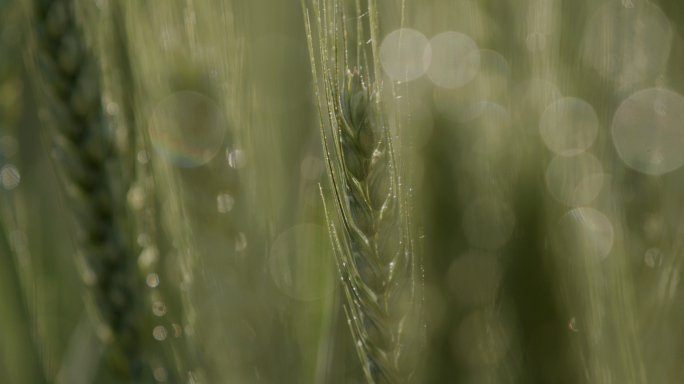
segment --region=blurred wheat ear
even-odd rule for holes
[[[87,40],[78,16],[82,10],[78,2],[65,0],[40,1],[24,0],[31,30],[27,55],[29,67],[32,71],[34,90],[41,107],[40,115],[57,167],[63,192],[75,220],[76,240],[85,270],[84,276],[104,325],[100,334],[112,341],[107,355],[106,368],[125,382],[141,382],[142,366],[139,325],[142,311],[136,280],[136,261],[128,236],[131,227],[127,220],[124,196],[130,183],[122,169],[126,162],[119,158],[113,132],[107,127],[101,104],[101,78],[92,41]]]
[[[326,214],[335,255],[347,299],[346,310],[352,332],[367,380],[371,383],[404,383],[410,381],[415,369],[416,345],[420,340],[417,318],[415,244],[410,225],[408,195],[401,185],[401,172],[385,115],[377,55],[377,11],[374,0],[369,2],[370,25],[374,74],[365,68],[348,69],[347,26],[337,24],[345,18],[338,0],[324,2],[322,11],[318,0],[313,0],[313,8],[319,33],[320,57],[324,81],[322,99],[315,83],[319,107],[321,135],[327,163],[327,170],[332,189],[330,199],[335,209],[331,211],[326,204]],[[314,80],[317,84],[316,63],[307,6],[303,4]],[[368,60],[365,52],[357,52],[359,62]],[[322,28],[332,22],[334,26],[327,34]],[[361,41],[363,27],[359,24],[357,39]],[[341,55],[338,47],[341,40],[344,48]]]

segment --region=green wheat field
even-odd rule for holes
[[[0,384],[254,384],[428,384],[684,384],[684,291],[679,286],[684,254],[684,1],[673,0],[0,0]]]

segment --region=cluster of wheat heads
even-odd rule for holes
[[[143,361],[141,354],[139,325],[142,311],[137,285],[136,258],[133,254],[128,232],[131,228],[126,215],[125,196],[130,184],[115,138],[115,133],[108,125],[101,103],[101,75],[92,40],[84,32],[78,2],[65,0],[41,1],[25,0],[24,5],[29,17],[31,43],[28,49],[29,67],[33,73],[35,93],[41,104],[40,116],[58,168],[63,193],[73,214],[76,227],[76,242],[81,256],[87,266],[87,280],[104,327],[101,334],[112,341],[107,355],[108,368],[123,380],[139,383],[143,376]]]
[[[313,0],[313,11],[317,24],[323,80],[322,98],[317,86],[316,63],[308,8],[303,3],[309,44],[312,69],[319,108],[321,134],[331,189],[332,210],[326,208],[329,230],[347,302],[345,309],[367,380],[372,383],[401,383],[410,381],[414,372],[415,343],[420,332],[416,318],[417,312],[416,243],[411,230],[409,196],[401,182],[400,164],[385,113],[377,50],[377,8],[374,1],[368,2],[372,48],[371,56],[372,68],[368,64],[368,56],[358,43],[357,68],[349,68],[349,48],[343,6],[337,1],[320,2]],[[358,42],[363,40],[363,26],[360,18],[357,33]],[[357,13],[361,14],[358,2]],[[330,24],[333,29],[324,28]]]

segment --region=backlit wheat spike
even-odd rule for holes
[[[107,368],[120,375],[119,379],[128,382],[140,382],[142,368],[139,341],[140,300],[136,287],[136,264],[127,235],[128,226],[122,197],[128,189],[128,180],[122,180],[121,164],[114,142],[113,132],[107,128],[100,100],[100,77],[91,42],[86,40],[77,18],[77,5],[75,1],[61,0],[24,0],[32,28],[32,44],[29,48],[30,66],[36,79],[34,86],[38,98],[42,105],[41,119],[54,148],[52,153],[59,166],[64,194],[75,217],[78,248],[92,274],[90,282],[95,303],[113,341],[108,353]]]
[[[400,322],[406,314],[403,310],[407,300],[406,291],[411,285],[410,264],[404,247],[403,232],[397,198],[392,192],[392,173],[389,150],[378,124],[376,115],[380,112],[375,100],[377,94],[371,98],[360,74],[347,72],[340,100],[343,121],[340,138],[345,171],[345,197],[348,208],[347,220],[349,235],[350,254],[345,257],[352,270],[347,279],[351,289],[353,303],[359,308],[358,317],[357,336],[362,343],[373,381],[380,383],[403,382],[397,365],[400,352]]]
[[[350,325],[368,381],[372,383],[404,383],[409,381],[413,366],[406,361],[408,341],[415,339],[406,335],[415,329],[408,325],[414,305],[413,251],[405,211],[405,195],[400,191],[398,173],[377,80],[375,84],[368,83],[369,76],[358,69],[345,71],[341,86],[338,81],[337,48],[338,33],[333,34],[330,41],[322,32],[319,37],[324,75],[325,104],[319,99],[319,112],[327,108],[332,132],[333,151],[329,148],[323,112],[321,115],[321,132],[328,165],[328,172],[334,194],[333,201],[342,225],[334,225],[327,207],[329,227],[348,303],[347,310]],[[315,63],[311,39],[310,27],[307,27],[315,80]],[[318,1],[314,1],[314,13],[326,17],[326,10],[321,14]],[[333,2],[333,14],[337,15],[337,2]],[[319,20],[318,30],[327,22]],[[333,45],[329,56],[328,41]]]

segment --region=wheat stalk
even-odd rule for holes
[[[89,271],[87,281],[91,286],[95,302],[106,328],[105,334],[112,335],[113,343],[108,355],[108,365],[122,380],[137,382],[141,380],[143,363],[140,353],[138,325],[140,306],[135,279],[135,260],[126,232],[128,228],[122,198],[128,188],[128,181],[123,178],[113,134],[107,127],[100,100],[100,77],[91,42],[87,41],[78,22],[76,2],[67,0],[37,1],[25,0],[33,33],[29,53],[29,65],[36,80],[34,86],[38,99],[42,102],[41,119],[54,148],[52,153],[59,166],[62,187],[76,222],[78,247]]]
[[[402,191],[396,158],[384,111],[375,43],[377,36],[377,20],[375,2],[369,2],[375,81],[371,84],[369,71],[345,69],[341,85],[338,74],[338,1],[332,2],[333,32],[331,38],[323,32],[322,25],[328,25],[325,3],[322,14],[318,0],[313,0],[314,12],[317,16],[324,79],[325,105],[318,94],[321,134],[327,161],[329,179],[333,187],[333,202],[342,225],[335,225],[326,206],[330,233],[348,303],[347,315],[367,379],[372,383],[403,383],[409,380],[413,370],[406,350],[416,330],[409,325],[414,306],[415,290],[414,243],[411,236],[407,206],[407,195]],[[316,81],[316,70],[308,11],[304,5],[314,81]],[[348,63],[347,34],[343,24],[344,62]],[[325,130],[324,108],[328,111],[328,120],[332,133],[331,137]],[[331,151],[328,145],[329,138],[333,143]],[[358,40],[362,39],[360,26]]]

